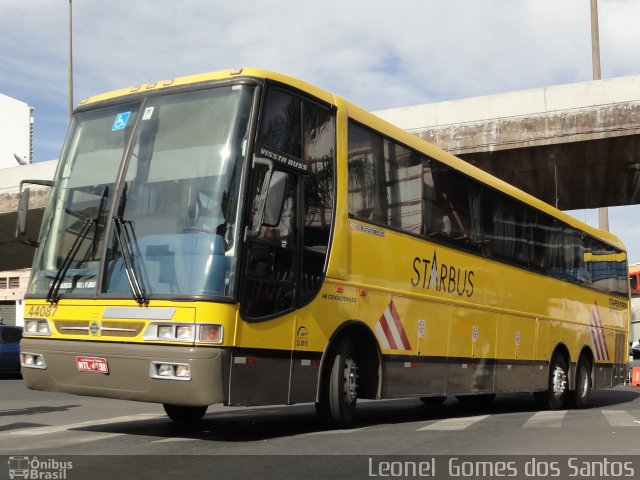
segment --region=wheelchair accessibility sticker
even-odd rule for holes
[[[128,122],[131,112],[129,111],[130,112],[125,112],[117,114],[114,122],[112,127],[112,131],[117,131],[121,130],[125,128]]]

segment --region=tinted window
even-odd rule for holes
[[[584,268],[588,273],[592,285],[599,290],[608,293],[628,296],[628,273],[625,253],[593,238],[586,238],[583,253],[583,262]]]
[[[386,182],[386,198],[388,199],[386,221],[390,225],[408,232],[419,234],[422,228],[422,184],[421,179],[422,163],[419,155],[401,146],[385,140],[384,145],[384,151]]]
[[[316,294],[321,285],[329,246],[334,200],[334,176],[335,122],[333,112],[326,107],[307,101],[303,101],[303,141],[304,161],[309,167],[303,183],[303,249],[301,263],[301,275],[298,294],[299,302],[304,303]]]
[[[483,199],[484,219],[484,232],[487,255],[493,258],[504,259],[522,266],[528,266],[527,243],[529,236],[529,229],[527,225],[527,213],[525,207],[509,197],[490,190],[485,190]]]
[[[537,211],[535,221],[532,225],[532,237],[530,249],[530,266],[535,269],[554,276],[563,277],[562,232],[562,225],[556,220]]]
[[[480,183],[445,165],[416,153],[350,121],[348,140],[348,192],[349,214],[355,218],[385,225],[473,252],[483,252],[486,257],[533,269],[547,275],[597,289],[606,293],[626,295],[628,279],[625,254],[573,228],[546,214],[535,210],[500,192],[481,187]]]
[[[334,205],[335,164],[335,114],[331,108],[279,88],[272,87],[267,92],[261,117],[256,155],[271,161],[272,165],[256,164],[251,174],[249,225],[260,234],[247,240],[246,278],[242,313],[251,318],[267,317],[293,309],[296,303],[303,304],[316,295],[322,285],[329,247]],[[264,218],[258,218],[260,201],[271,166],[274,172],[286,173],[286,191],[278,226],[263,225]]]
[[[259,139],[260,142],[276,149],[283,153],[299,159],[302,158],[302,125],[301,98],[275,88],[270,91],[263,109],[263,114]]]
[[[383,150],[383,142],[379,136],[357,125],[350,122],[348,140],[349,149],[348,158],[348,173],[349,213],[359,219],[370,220],[380,223],[385,223],[387,204],[386,200],[385,177]]]
[[[349,161],[348,165],[349,197],[349,212],[353,217],[387,225],[414,234],[423,234],[466,249],[479,251],[481,244],[481,220],[480,187],[477,183],[448,167],[432,161],[412,151],[358,125],[349,123]]]
[[[465,249],[479,251],[481,246],[481,218],[480,187],[477,183],[448,167],[431,161],[430,180],[433,184],[432,191],[428,192],[425,186],[425,197],[437,206],[437,211],[442,213],[441,217],[431,214],[428,233],[438,237],[449,243]]]
[[[582,284],[590,287],[592,283],[590,271],[585,267],[585,247],[586,239],[582,233],[566,226],[563,232],[563,244],[564,256],[565,278],[572,282]]]
[[[247,242],[246,285],[246,300],[244,305],[245,313],[250,317],[264,317],[288,310],[292,308],[295,297],[296,249],[297,242],[296,227],[297,186],[296,176],[288,173],[286,181],[286,191],[278,224],[272,227],[264,225],[260,228],[259,236]],[[253,184],[259,189],[260,181]],[[257,190],[255,194],[260,195]]]

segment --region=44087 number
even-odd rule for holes
[[[56,305],[31,305],[27,310],[26,314],[30,317],[49,317],[54,315],[57,310],[58,306]]]

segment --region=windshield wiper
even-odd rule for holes
[[[135,236],[131,222],[123,219],[121,215],[113,218],[115,229],[115,234],[122,257],[126,276],[134,298],[138,304],[147,304],[149,299],[142,282],[139,278],[134,266],[134,254],[131,246],[135,244]]]
[[[62,265],[58,270],[49,290],[47,294],[47,301],[52,304],[57,302],[60,298],[58,294],[63,280],[69,268],[79,249],[82,242],[87,236],[93,224],[97,222],[97,218],[87,218],[84,222],[71,247],[64,259]]]
[[[101,199],[95,220],[95,229],[94,236],[92,244],[92,258],[96,258],[98,245],[97,241],[99,237],[100,225],[100,221],[104,211],[108,194],[109,187],[106,184],[101,195]]]

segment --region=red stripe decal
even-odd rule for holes
[[[390,346],[390,349],[398,349],[397,345],[391,333],[390,328],[387,322],[387,320],[384,314],[380,317],[380,318],[379,322],[388,341]]]
[[[405,331],[401,322],[393,301],[390,301],[389,307],[391,314],[393,320],[397,328],[397,330],[401,338],[403,344],[404,350],[411,350],[411,346]]]
[[[595,317],[599,327],[601,341],[604,348],[605,359],[609,361],[610,357],[607,344],[603,326],[600,318],[599,311],[598,307],[596,302],[594,306],[595,310]]]

